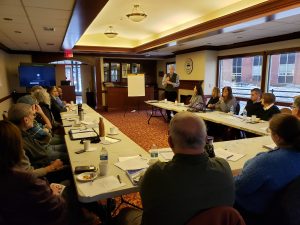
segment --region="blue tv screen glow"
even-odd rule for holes
[[[31,87],[37,85],[44,86],[48,87],[57,85],[56,84],[55,73],[55,68],[54,66],[42,65],[20,65],[19,68],[19,74],[20,86],[25,87]]]

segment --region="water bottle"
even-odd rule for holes
[[[246,108],[244,108],[243,113],[243,120],[246,121],[247,119],[247,112]]]
[[[100,156],[99,169],[100,171],[99,172],[100,176],[105,176],[107,175],[108,167],[108,152],[106,148],[104,147],[103,146],[100,152]]]
[[[230,115],[234,115],[234,107],[233,104],[230,108]]]
[[[149,149],[150,157],[150,162],[148,163],[152,164],[156,162],[157,160],[158,162],[158,150],[156,145],[154,144],[152,144],[150,151]]]
[[[79,120],[82,121],[84,120],[84,110],[82,109],[81,108],[78,112],[79,116]]]

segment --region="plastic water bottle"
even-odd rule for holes
[[[234,108],[233,104],[230,108],[230,114],[233,115],[234,115]]]
[[[152,164],[156,162],[157,160],[158,162],[158,150],[156,145],[154,144],[152,144],[150,151],[149,149],[150,157],[150,162],[148,163]]]
[[[243,120],[246,121],[247,119],[247,112],[246,108],[244,108],[243,113]]]
[[[104,147],[103,146],[100,152],[100,158],[99,167],[100,173],[99,171],[100,176],[105,176],[107,175],[108,167],[108,152],[106,148]]]

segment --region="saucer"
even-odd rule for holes
[[[114,133],[106,133],[109,135],[118,135],[120,133],[116,132]]]

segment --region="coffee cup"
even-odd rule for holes
[[[256,115],[252,115],[251,118],[251,122],[254,123],[256,122]]]
[[[90,145],[91,141],[90,140],[86,140],[82,143],[84,143],[84,150],[87,151],[90,149]]]
[[[117,131],[116,127],[110,127],[110,134],[116,134],[117,132]]]
[[[175,100],[175,104],[177,107],[178,103],[177,100]]]
[[[164,102],[167,103],[167,99],[164,99]]]

